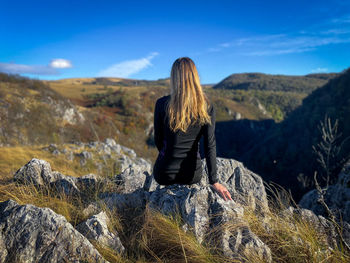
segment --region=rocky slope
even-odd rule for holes
[[[110,122],[98,123],[100,117],[97,112],[89,111],[72,103],[71,101],[52,89],[41,81],[0,73],[0,146],[47,144],[53,142],[57,143],[68,142],[73,140],[86,141],[94,139],[97,133],[102,138],[106,137],[106,130],[118,132]]]
[[[38,159],[33,159],[15,172],[14,181],[19,185],[29,185],[59,196],[80,197],[84,204],[84,213],[92,215],[74,227],[62,216],[57,214],[50,209],[37,207],[29,204],[21,205],[12,200],[0,203],[0,262],[80,262],[84,259],[88,262],[105,262],[105,260],[92,244],[108,247],[122,254],[128,253],[128,239],[110,227],[110,219],[104,209],[116,210],[121,214],[130,214],[131,209],[142,211],[148,209],[159,212],[164,215],[180,215],[182,230],[193,233],[199,243],[215,245],[217,251],[227,258],[247,262],[247,258],[254,258],[267,262],[272,262],[272,251],[250,227],[244,216],[247,211],[252,211],[268,230],[272,222],[270,209],[263,181],[261,177],[249,170],[241,163],[232,159],[217,158],[219,180],[229,189],[233,200],[225,202],[213,188],[208,184],[206,163],[203,159],[204,176],[199,184],[189,186],[175,185],[163,187],[157,184],[152,177],[151,164],[141,158],[127,156],[120,172],[111,177],[102,177],[95,175],[76,177],[68,176],[52,170],[48,162]],[[308,210],[301,210],[290,208],[283,213],[301,216],[315,224],[319,224],[319,231],[328,235],[330,247],[337,247],[337,235],[329,222],[323,217],[315,215]],[[95,147],[105,147],[104,152],[120,150],[124,148],[109,138],[106,143],[95,145]],[[115,185],[114,189],[103,187],[109,184]],[[90,196],[92,192],[97,194],[97,198]]]
[[[313,147],[320,143],[325,143],[322,138],[320,124],[325,122],[325,117],[329,117],[333,127],[336,120],[339,122],[337,133],[338,138],[332,143],[333,150],[342,144],[342,148],[340,152],[331,156],[328,169],[331,175],[331,180],[336,181],[339,173],[350,153],[350,142],[348,139],[350,135],[350,109],[349,105],[350,97],[350,68],[337,77],[332,79],[324,86],[314,91],[307,97],[303,100],[303,104],[289,115],[287,119],[277,125],[272,126],[263,136],[258,137],[244,153],[239,160],[243,161],[249,168],[263,176],[266,181],[270,180],[292,190],[297,201],[307,191],[313,186],[307,183],[305,189],[298,177],[312,184],[314,171],[321,175],[326,174],[317,160],[317,157],[313,151]]]

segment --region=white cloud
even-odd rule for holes
[[[24,74],[45,75],[57,75],[61,73],[56,69],[70,68],[72,65],[70,61],[65,59],[53,59],[50,63],[49,65],[28,65],[24,64],[8,63],[1,63],[0,61],[0,72],[2,72],[10,74]]]
[[[56,69],[46,65],[29,65],[10,63],[0,63],[0,72],[4,72],[10,74],[25,74],[46,75],[56,75],[60,73],[56,70]]]
[[[144,69],[147,68],[152,65],[151,60],[159,54],[158,52],[154,52],[149,55],[149,56],[142,58],[133,60],[129,60],[125,61],[112,65],[109,67],[103,70],[98,73],[98,76],[103,77],[117,77],[126,78],[134,74],[139,72]]]
[[[53,68],[71,68],[72,66],[72,65],[71,61],[64,59],[58,58],[60,59],[54,59],[50,62],[49,66]]]
[[[323,73],[328,72],[328,69],[327,68],[323,68],[319,67],[310,71],[312,72],[310,73]]]

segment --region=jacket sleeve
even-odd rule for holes
[[[160,152],[163,146],[163,137],[164,139],[163,130],[163,122],[161,109],[161,105],[159,99],[158,99],[155,106],[154,117],[154,141],[157,148],[159,152]]]
[[[208,170],[209,182],[211,184],[218,182],[217,170],[216,157],[216,146],[215,129],[216,113],[214,108],[211,104],[211,106],[208,113],[211,117],[211,124],[205,124],[203,128],[204,129],[203,134],[204,138],[204,151]]]

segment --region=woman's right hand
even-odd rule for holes
[[[225,201],[230,200],[232,200],[231,196],[229,192],[226,187],[219,183],[214,183],[213,186],[216,191],[223,197]]]

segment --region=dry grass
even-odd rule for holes
[[[29,185],[18,185],[14,183],[10,183],[8,184],[0,185],[0,202],[2,202],[11,199],[15,201],[20,204],[32,204],[39,207],[46,207],[50,208],[57,213],[63,215],[72,225],[76,225],[81,222],[88,218],[83,213],[83,202],[77,198],[73,198],[65,195],[58,195],[47,188],[45,189],[37,189],[36,187]]]
[[[272,192],[276,193],[270,199],[270,212],[266,215],[268,220],[263,220],[256,215],[253,210],[245,209],[244,217],[253,232],[271,249],[273,262],[286,263],[298,262],[302,263],[307,262],[350,262],[350,255],[340,248],[330,248],[327,240],[327,236],[321,232],[315,225],[304,218],[289,213],[281,212],[286,210],[290,205],[295,204],[290,194],[281,188],[279,189],[272,187]]]
[[[164,215],[157,211],[147,208],[145,212],[145,220],[141,232],[141,241],[140,243],[144,250],[148,252],[150,256],[157,260],[157,262],[191,262],[193,263],[216,262],[214,257],[204,245],[199,244],[195,237],[192,233],[186,233],[181,227],[181,221],[179,217],[169,217]]]
[[[77,157],[74,161],[68,161],[63,154],[59,155],[54,155],[47,151],[42,149],[48,145],[37,145],[35,146],[24,146],[4,147],[0,147],[0,182],[6,180],[13,178],[14,173],[21,167],[33,158],[43,159],[50,163],[52,170],[57,170],[61,173],[67,175],[78,177],[88,173],[97,173],[97,169],[93,166],[81,167],[81,166]],[[70,150],[74,152],[71,148]]]

